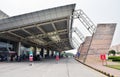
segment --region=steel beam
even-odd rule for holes
[[[7,33],[11,34],[22,39],[26,39],[25,38],[16,34],[12,32],[8,31]]]
[[[31,36],[25,37],[28,38],[32,38],[30,37],[37,38],[42,38],[52,36],[56,35],[60,35],[68,33],[66,28],[65,30],[64,28],[64,30],[59,30],[57,31],[58,34],[55,33],[57,32],[52,32],[43,34],[34,35],[35,37]]]
[[[84,41],[85,39],[84,35],[83,35],[76,27],[72,29],[74,33],[75,32],[77,34],[81,41]]]
[[[73,15],[71,16],[75,19],[79,19],[80,21],[91,34],[93,34],[96,30],[96,26],[94,24],[86,14],[80,9],[81,10],[78,10],[74,11]]]
[[[64,42],[70,40],[68,38],[66,39],[61,39],[61,40],[57,42],[53,42],[53,41],[46,43],[49,45],[56,43]]]
[[[33,34],[29,32],[23,28],[22,29],[22,30],[30,35],[31,35]]]

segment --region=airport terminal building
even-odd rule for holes
[[[20,56],[29,56],[26,54],[29,54],[29,50],[32,50],[34,56],[39,55],[40,55],[43,57],[48,57],[54,54],[54,51],[58,51],[59,52],[69,50],[74,48],[71,45],[71,40],[72,32],[70,32],[72,28],[72,24],[73,20],[71,17],[75,8],[75,4],[71,4],[69,5],[63,6],[47,9],[33,12],[20,15],[16,16],[10,17],[6,14],[4,12],[0,11],[0,53],[2,58],[10,56],[11,57],[15,57],[15,55]]]

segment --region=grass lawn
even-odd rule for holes
[[[107,65],[107,67],[108,67],[120,70],[120,65]]]

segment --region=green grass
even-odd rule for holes
[[[120,70],[120,65],[107,65],[107,67],[108,67]]]

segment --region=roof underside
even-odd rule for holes
[[[14,41],[19,41],[33,43],[39,46],[46,47],[48,47],[52,49],[52,50],[63,51],[72,49],[72,48],[69,42],[69,31],[71,28],[72,19],[70,19],[70,17],[73,13],[75,6],[75,4],[70,4],[72,5],[69,5],[53,8],[39,11],[30,13],[17,16],[11,17],[4,19],[0,20],[0,37],[9,39],[13,40],[14,37]]]

